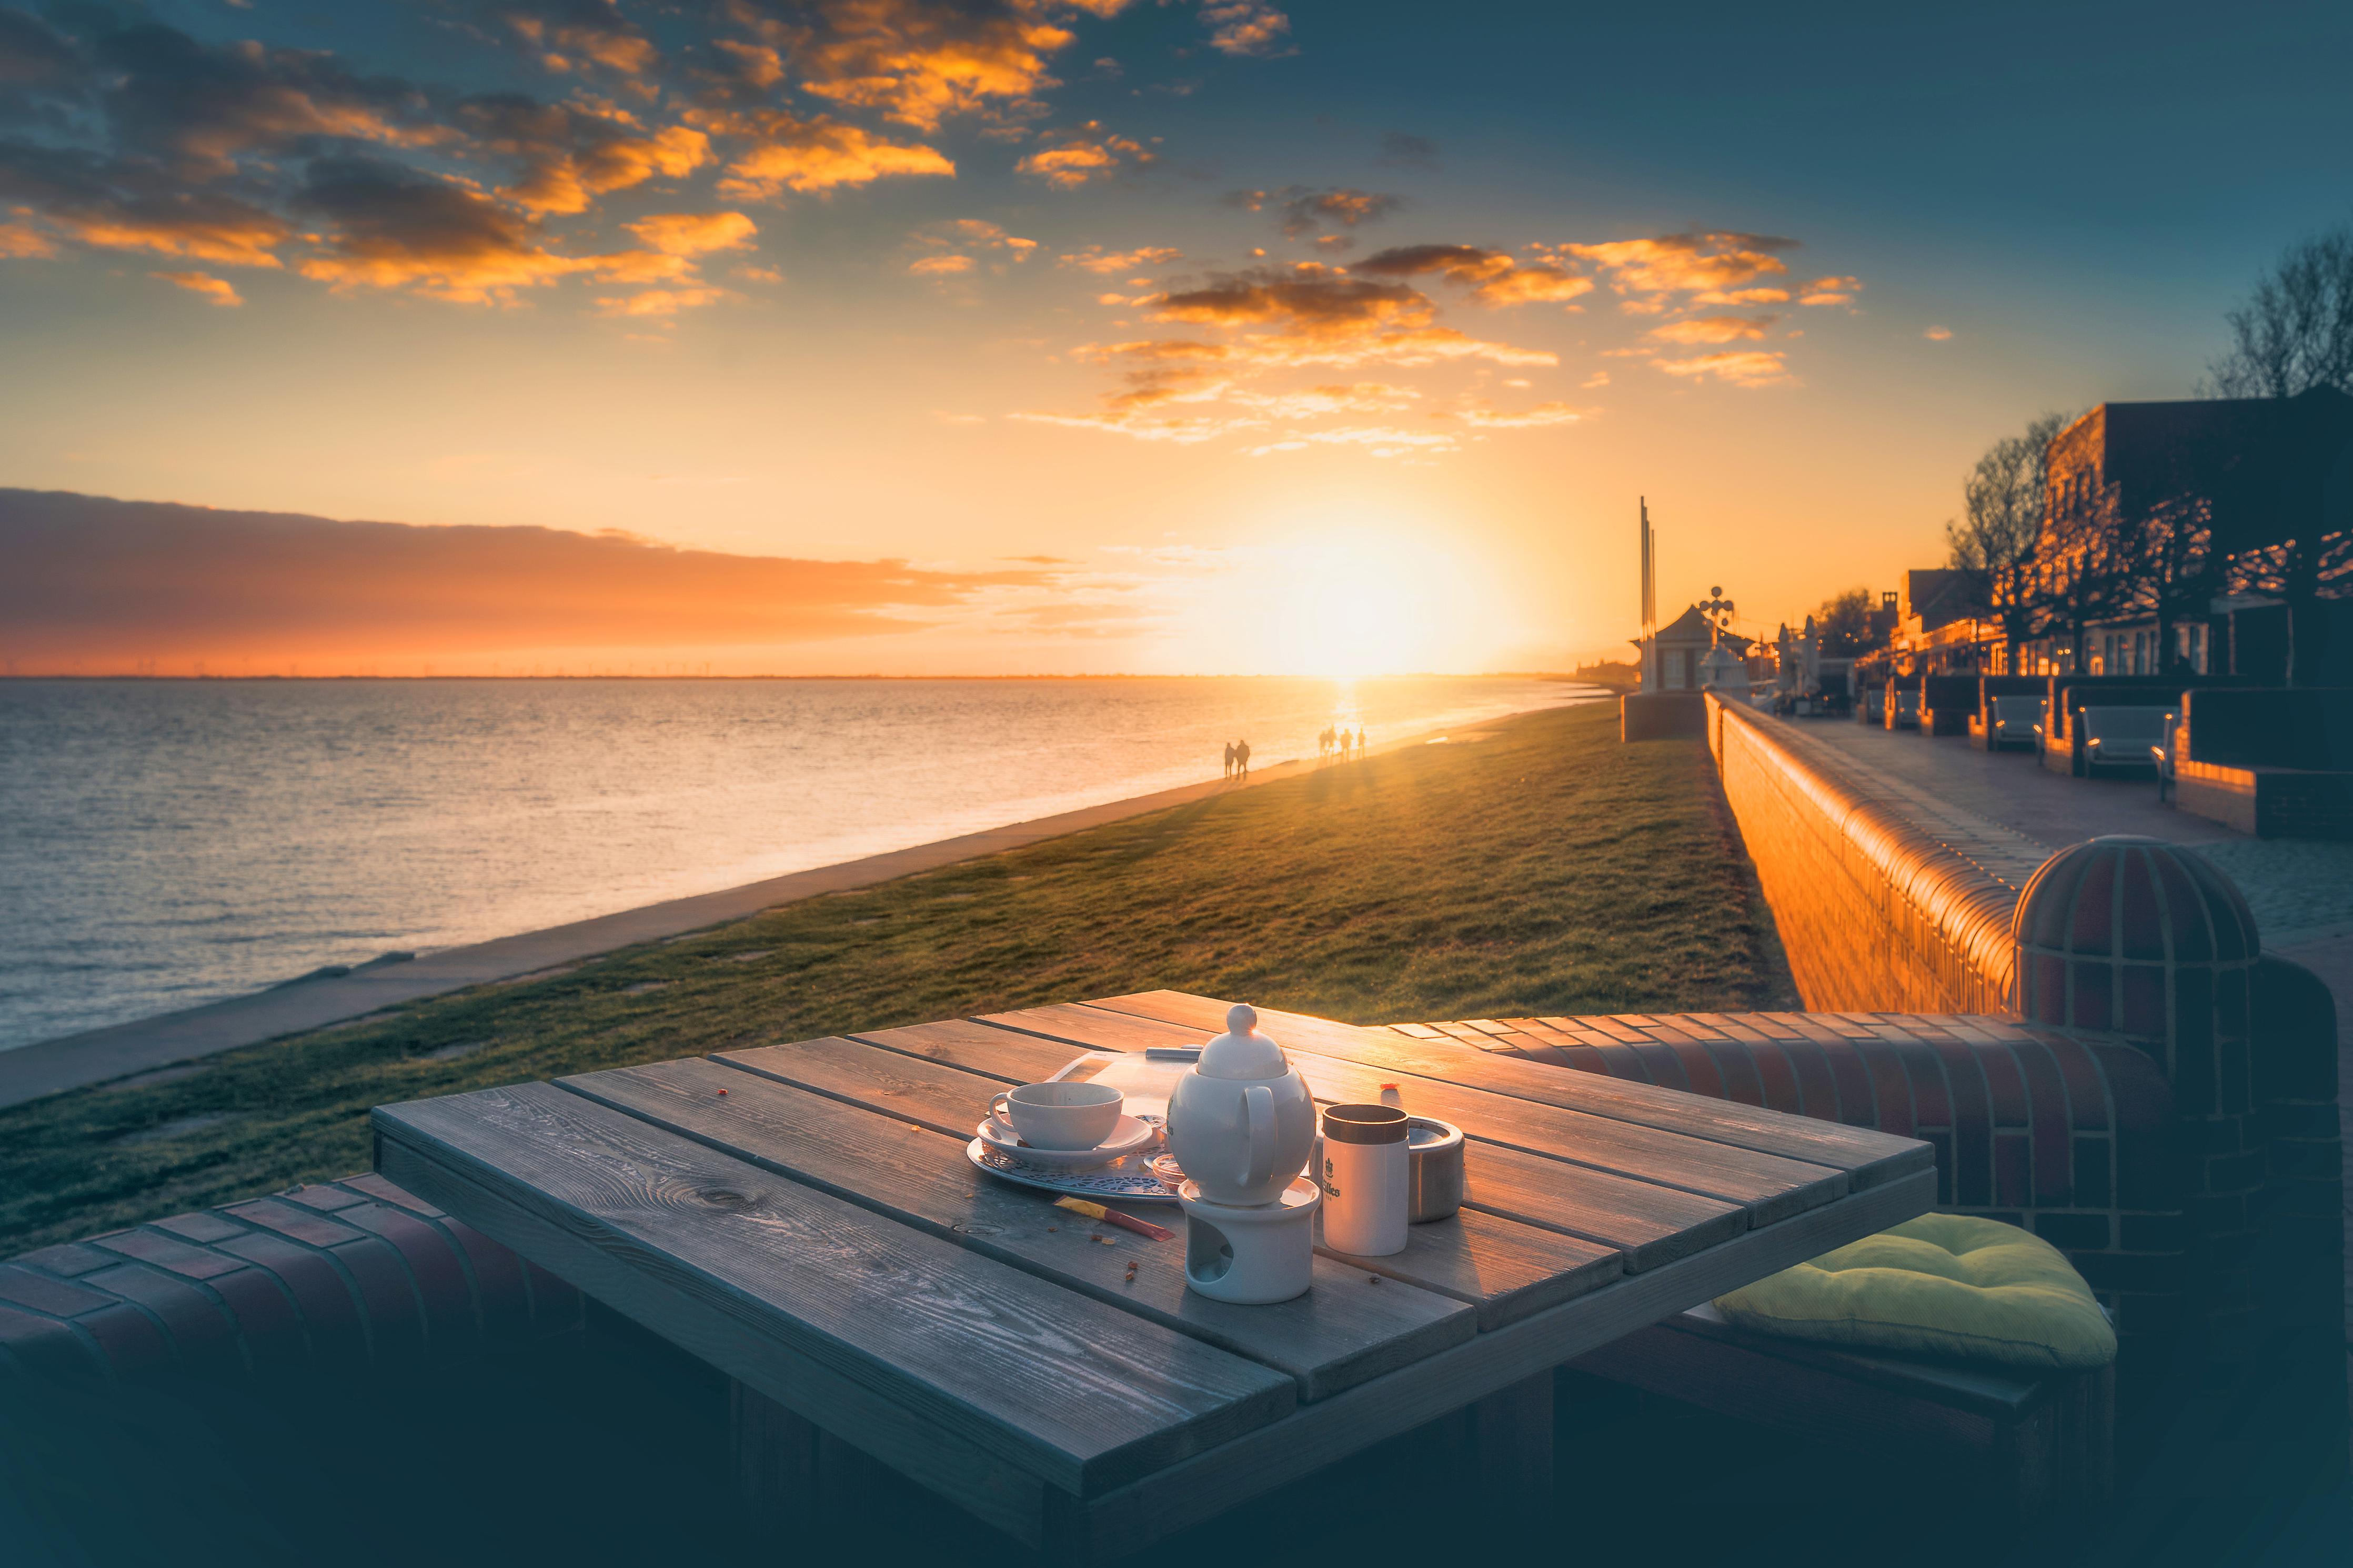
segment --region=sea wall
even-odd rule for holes
[[[2002,1016],[2011,1012],[2014,956],[2010,926],[2018,891],[1858,791],[1799,730],[1768,723],[1750,709],[1709,696],[1707,736],[1724,789],[1773,914],[1804,1005],[1811,1010]]]

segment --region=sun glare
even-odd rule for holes
[[[1263,672],[1352,679],[1397,673],[1478,668],[1494,629],[1479,625],[1468,565],[1459,555],[1409,537],[1390,536],[1269,546],[1258,554],[1255,569],[1245,569],[1227,602],[1234,616],[1229,646],[1240,666]]]

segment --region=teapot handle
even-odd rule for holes
[[[1279,1132],[1271,1089],[1262,1085],[1254,1085],[1246,1089],[1243,1098],[1248,1132],[1246,1167],[1240,1182],[1245,1188],[1254,1189],[1263,1184],[1271,1174]]]

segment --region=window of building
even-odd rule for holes
[[[1661,649],[1662,683],[1664,689],[1686,689],[1690,683],[1687,670],[1685,651],[1679,648]]]
[[[2208,661],[2208,627],[2203,622],[2180,624],[2176,626],[2176,652],[2181,661],[2191,673],[2204,675],[2211,673]]]

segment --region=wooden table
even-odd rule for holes
[[[1079,1052],[1197,1043],[1222,1027],[1226,1002],[1162,992],[690,1058],[379,1108],[374,1114],[379,1170],[736,1380],[740,1463],[754,1486],[811,1485],[813,1443],[849,1444],[1057,1560],[1094,1561],[1129,1552],[1386,1438],[1461,1411],[1477,1476],[1519,1509],[1542,1507],[1550,1485],[1553,1367],[1742,1284],[1928,1210],[1936,1195],[1931,1148],[1918,1142],[1278,1011],[1261,1014],[1323,1101],[1370,1100],[1394,1081],[1410,1110],[1454,1121],[1468,1134],[1468,1204],[1458,1218],[1417,1226],[1404,1253],[1377,1259],[1320,1252],[1311,1291],[1277,1307],[1220,1304],[1183,1289],[1181,1240],[1161,1243],[1089,1223],[970,1166],[962,1149],[995,1089],[1048,1077]]]

